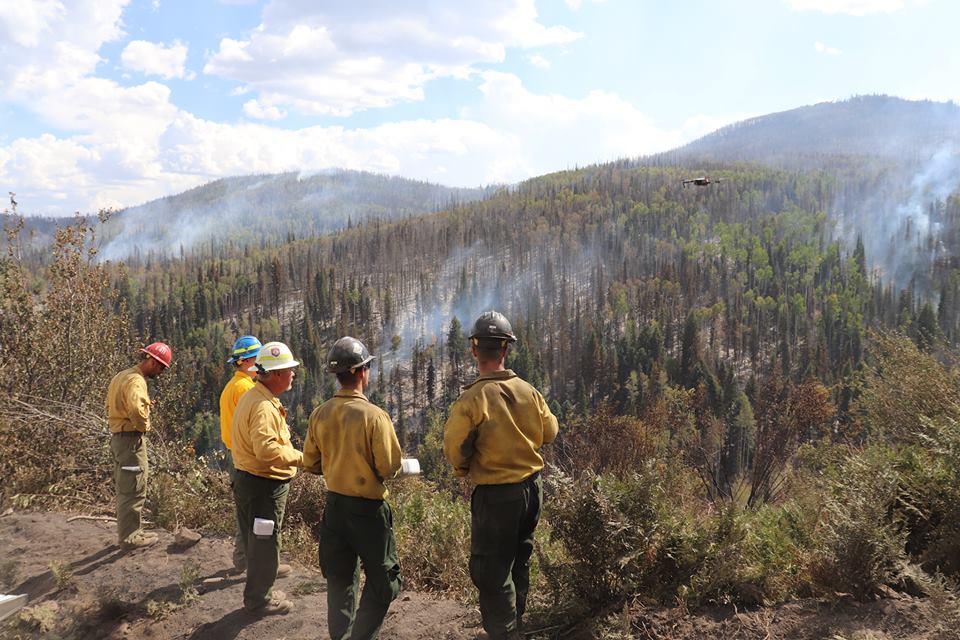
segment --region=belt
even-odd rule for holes
[[[246,476],[260,481],[264,481],[281,484],[286,484],[290,482],[292,478],[280,480],[281,479],[270,478],[251,473],[240,469],[236,469],[236,474],[239,476]]]

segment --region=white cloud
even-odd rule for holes
[[[260,104],[276,107],[288,107],[304,113],[346,116],[354,112],[424,99],[424,86],[432,80],[445,77],[466,78],[475,73],[477,64],[504,61],[507,47],[529,48],[570,42],[582,36],[566,27],[542,25],[539,21],[533,0],[494,0],[476,5],[460,4],[454,12],[444,0],[423,0],[395,3],[358,2],[331,3],[323,7],[305,0],[273,0],[264,10],[261,24],[244,39],[224,38],[204,68],[205,73],[231,78],[257,92]]]
[[[880,13],[891,13],[901,10],[910,0],[787,0],[794,11],[816,11],[828,14],[844,14],[856,16],[861,16]],[[913,0],[912,4],[924,4],[927,0]]]
[[[157,75],[166,79],[175,78],[183,79],[188,75],[185,66],[188,49],[186,45],[176,42],[168,47],[161,43],[155,43],[142,40],[133,40],[125,47],[121,55],[121,62],[125,68],[149,75]]]
[[[279,120],[286,117],[286,112],[273,105],[263,105],[256,99],[245,102],[243,106],[244,113],[251,118],[263,120]]]
[[[577,11],[582,7],[584,0],[565,0],[565,4],[572,10]],[[605,2],[607,0],[588,0],[595,3],[600,4]]]
[[[817,52],[829,55],[839,55],[841,52],[841,50],[837,48],[828,46],[819,41],[815,41],[814,48]]]
[[[613,94],[595,90],[580,99],[531,93],[515,75],[487,72],[482,77],[483,103],[459,119],[413,120],[385,124],[365,130],[318,126],[299,129],[281,129],[258,123],[215,123],[171,107],[161,85],[145,85],[136,93],[107,85],[84,87],[91,95],[105,90],[108,99],[122,104],[121,115],[97,124],[97,132],[62,138],[45,135],[0,146],[0,185],[17,192],[24,212],[69,214],[75,207],[88,212],[104,206],[133,205],[225,176],[286,171],[314,171],[334,167],[367,170],[460,186],[512,182],[553,171],[626,157],[633,157],[672,148],[743,117],[693,117],[676,130],[664,130],[625,100]],[[90,97],[78,89],[71,99],[81,104]]]
[[[103,43],[118,39],[122,34],[120,19],[122,11],[128,0],[78,0],[65,4],[56,0],[37,0],[28,2],[0,2],[0,90],[5,98],[29,100],[34,90],[62,86],[92,72],[101,59],[97,53]]]
[[[551,65],[549,61],[544,57],[540,55],[535,54],[528,57],[528,61],[535,67],[542,69],[549,69]]]

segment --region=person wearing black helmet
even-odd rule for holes
[[[540,447],[555,440],[559,424],[540,392],[504,366],[508,346],[517,339],[507,318],[495,311],[488,311],[476,319],[471,336],[471,353],[477,364],[479,377],[467,386],[452,406],[444,430],[444,452],[456,475],[470,477],[476,485],[471,501],[471,578],[478,590],[483,627],[490,639],[519,639],[529,584],[529,563],[542,502],[542,482],[539,476],[544,464]]]
[[[363,343],[351,337],[343,337],[334,344],[328,356],[327,371],[336,374],[341,389],[334,396],[312,412],[304,446],[303,470],[324,475],[328,491],[320,531],[319,565],[327,582],[328,628],[332,640],[376,639],[390,604],[397,596],[401,588],[400,571],[392,525],[392,511],[385,499],[388,494],[384,481],[395,476],[401,467],[401,450],[390,416],[367,399],[363,392],[369,385],[371,356]],[[357,595],[361,562],[367,579],[357,608]]]

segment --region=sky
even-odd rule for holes
[[[960,102],[959,2],[948,0],[354,0],[0,0],[0,192],[14,192],[21,214],[63,215],[136,205],[226,176],[339,168],[365,170],[458,187],[510,183],[554,171],[667,150],[745,118],[858,95],[879,93],[914,99]]]

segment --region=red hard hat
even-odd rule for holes
[[[170,366],[172,359],[172,349],[166,344],[162,342],[154,342],[139,350],[147,354],[154,359],[166,367]]]

